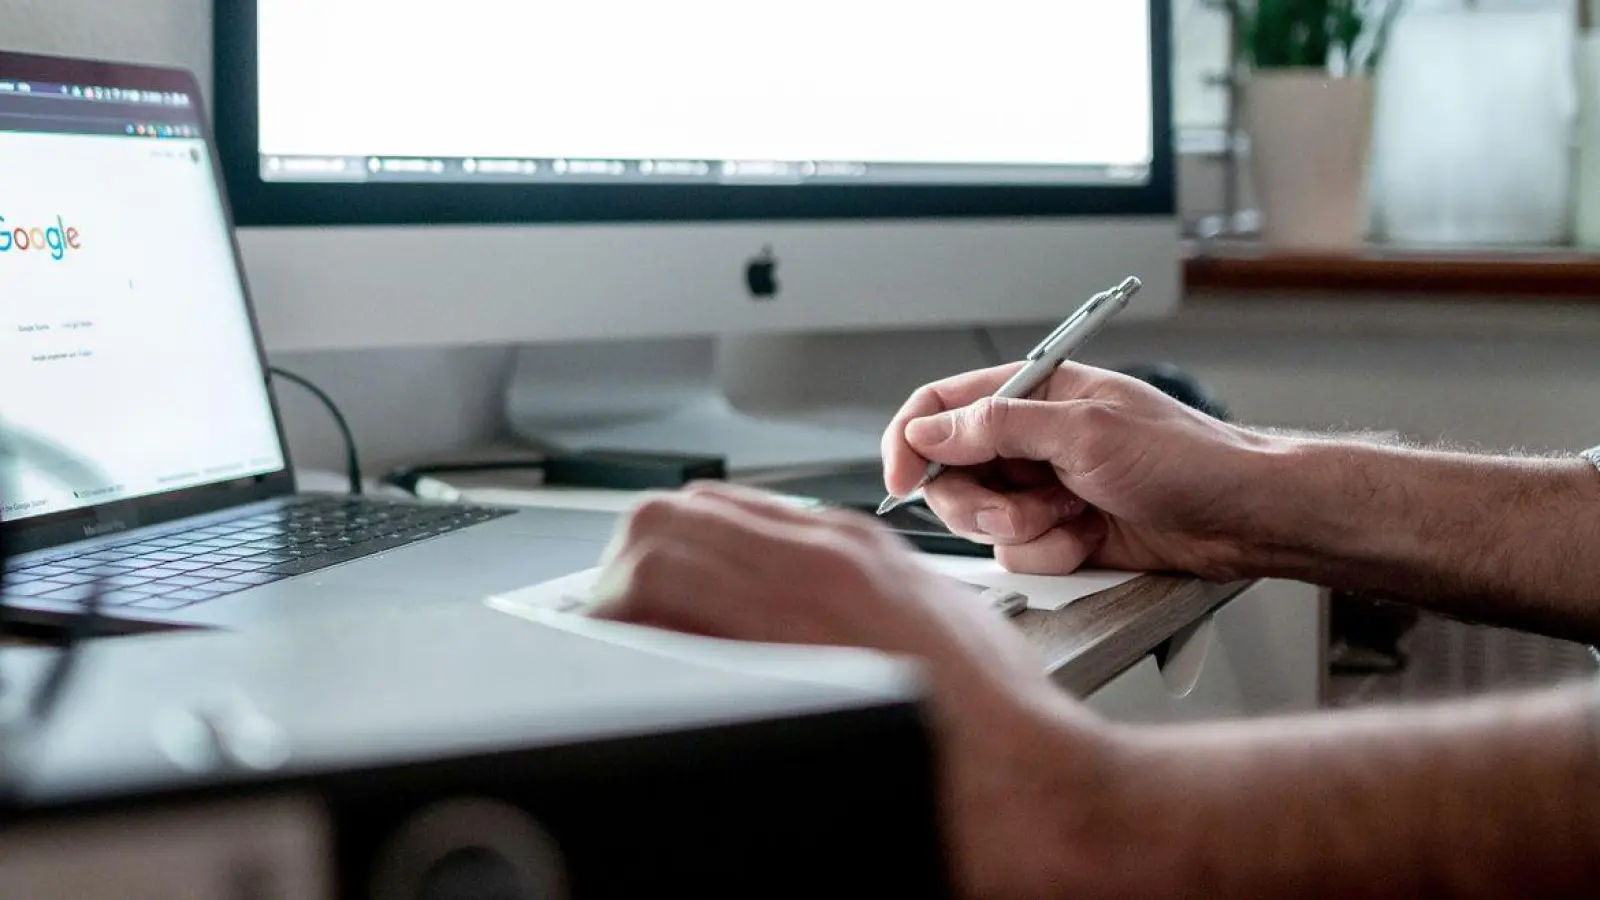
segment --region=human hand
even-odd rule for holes
[[[925,661],[938,676],[961,669],[959,681],[977,678],[1043,683],[1042,662],[1012,623],[964,595],[969,589],[919,563],[909,544],[869,517],[845,510],[811,511],[799,509],[765,492],[722,483],[702,484],[645,501],[628,516],[604,556],[596,593],[600,607],[596,615],[686,632],[748,641],[870,648]]]
[[[1097,720],[1061,696],[1045,677],[1043,663],[1012,622],[965,595],[965,588],[919,563],[905,542],[866,516],[838,511],[818,513],[799,510],[763,493],[727,485],[705,485],[645,502],[630,515],[606,555],[594,617],[747,641],[861,647],[910,657],[922,663],[929,685],[946,826],[961,894],[976,897],[1020,896],[1041,872],[1018,860],[1055,865],[1094,840],[1075,831],[1108,783],[1109,738]]]
[[[972,540],[995,545],[997,560],[1009,570],[1038,574],[1066,574],[1086,564],[1129,570],[1169,569],[1225,580],[1238,576],[1251,518],[1250,499],[1270,488],[1260,482],[1260,463],[1276,445],[1274,439],[1209,417],[1130,377],[1069,362],[1030,400],[995,399],[994,392],[1018,369],[1015,365],[962,374],[918,389],[896,416],[883,438],[886,487],[901,497],[913,491],[930,459],[951,467],[924,491],[928,504],[953,531]]]

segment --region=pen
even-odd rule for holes
[[[1095,295],[1038,344],[1026,357],[1026,365],[995,392],[996,397],[1020,399],[1030,396],[1050,378],[1057,368],[1106,324],[1126,307],[1131,299],[1143,285],[1137,277],[1129,277],[1116,287]],[[920,498],[924,488],[941,475],[945,467],[938,463],[930,463],[916,489],[905,497],[888,496],[876,513],[881,516]]]

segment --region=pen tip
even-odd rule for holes
[[[1118,290],[1125,295],[1130,295],[1139,291],[1142,287],[1142,282],[1138,277],[1130,276],[1119,286]]]
[[[883,516],[897,508],[902,501],[898,498],[892,496],[885,499],[878,509],[876,515]]]

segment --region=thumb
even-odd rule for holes
[[[1062,418],[1067,404],[995,397],[986,398],[966,407],[911,421],[906,428],[906,440],[916,452],[927,460],[957,467],[978,465],[999,458],[1050,461],[1059,451]]]

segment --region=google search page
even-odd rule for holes
[[[0,131],[0,172],[29,174],[0,181],[0,428],[54,443],[103,475],[96,483],[58,483],[45,459],[30,458],[0,481],[0,512],[7,521],[278,470],[284,463],[208,154],[200,141]]]
[[[802,4],[749,0],[613,0],[603,3],[531,3],[526,0],[456,0],[440,6],[373,0],[262,0],[258,5],[261,152],[266,155],[854,161],[868,163],[1142,166],[1153,158],[1149,7],[1143,0],[994,0],[979,4],[931,4],[923,0],[815,0]]]

